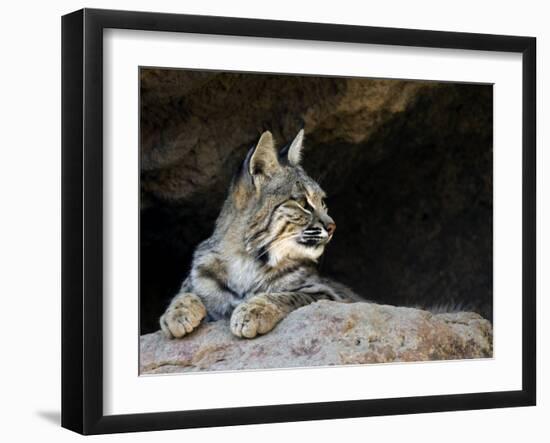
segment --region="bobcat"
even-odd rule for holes
[[[334,233],[336,226],[324,202],[325,193],[315,181],[306,174],[300,164],[304,133],[302,129],[291,143],[280,151],[276,151],[272,135],[269,131],[263,133],[255,147],[251,148],[232,183],[211,237],[201,243],[195,250],[190,272],[160,320],[161,328],[168,338],[180,338],[196,329],[203,319],[212,320],[230,318],[230,331],[238,337],[252,338],[271,331],[281,319],[297,308],[322,299],[350,302],[359,300],[358,296],[345,286],[320,276],[317,270],[317,262]]]

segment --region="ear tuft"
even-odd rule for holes
[[[303,144],[304,131],[303,127],[298,133],[292,142],[288,150],[288,161],[291,165],[296,166],[300,163],[302,154]]]
[[[249,173],[253,176],[261,175],[270,176],[279,166],[274,144],[273,137],[270,131],[265,131],[261,136],[250,158],[249,165]]]

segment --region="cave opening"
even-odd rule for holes
[[[269,128],[281,145],[292,137],[304,123],[306,134],[303,168],[327,190],[329,209],[339,228],[322,259],[321,272],[345,283],[367,299],[384,304],[453,310],[472,310],[492,320],[492,228],[493,90],[491,85],[392,80],[213,72],[142,68],[141,73],[140,149],[141,153],[140,270],[140,333],[157,331],[159,318],[187,274],[194,248],[211,233],[232,176],[261,131]]]

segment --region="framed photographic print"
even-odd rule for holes
[[[62,17],[62,167],[63,175],[62,426],[84,434],[92,434],[535,405],[536,398],[535,275],[536,239],[535,190],[535,77],[536,43],[535,38],[232,18],[84,9]]]

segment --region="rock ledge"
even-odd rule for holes
[[[237,338],[230,333],[227,320],[202,325],[190,335],[180,340],[167,340],[160,331],[140,336],[140,374],[173,373],[199,371],[300,367],[374,363],[483,358],[492,357],[492,324],[475,313],[467,312],[439,314],[435,315],[422,310],[369,303],[344,304],[326,301],[321,301],[294,311],[270,333],[251,340]]]

